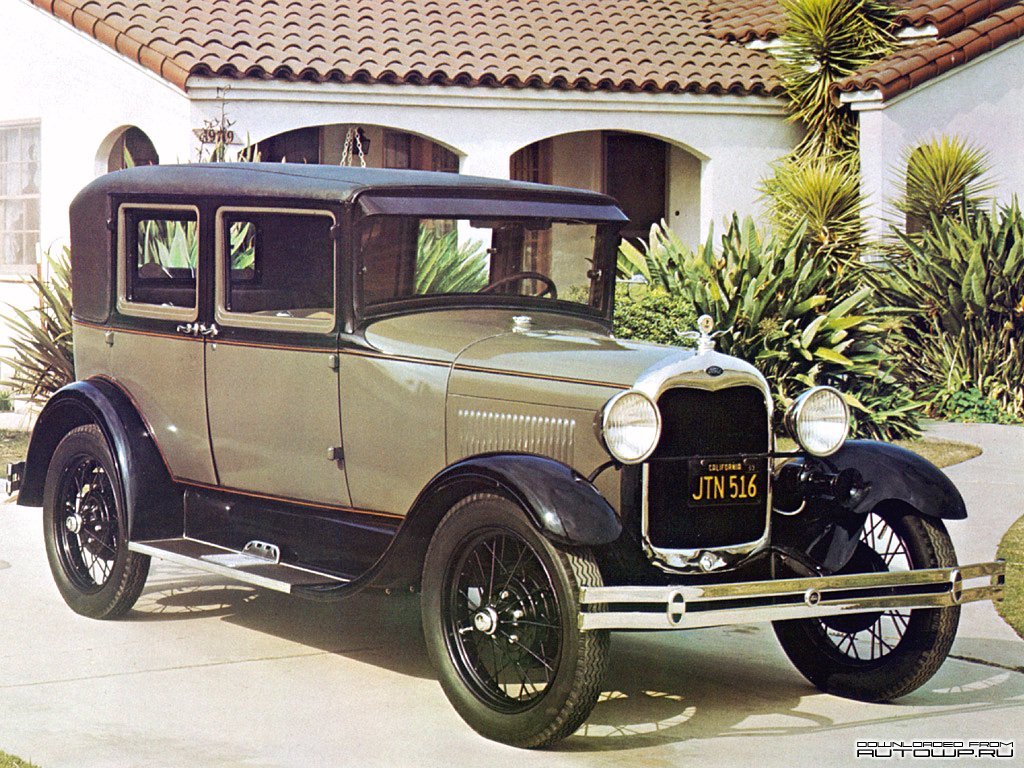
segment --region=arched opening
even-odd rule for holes
[[[447,147],[426,137],[408,132],[377,125],[330,124],[296,129],[265,138],[255,144],[259,159],[266,162],[287,162],[358,166],[364,164],[368,167],[425,170],[459,173],[459,156]]]
[[[134,126],[128,126],[112,137],[110,148],[105,152],[106,171],[111,172],[133,166],[152,165],[159,165],[159,156],[153,143],[144,131]]]
[[[606,193],[615,198],[631,220],[622,234],[630,239],[647,238],[652,225],[663,220],[688,244],[695,245],[700,237],[700,189],[702,161],[684,148],[645,134],[631,132],[606,130],[560,134],[523,147],[511,157],[509,176],[513,179],[589,189]]]

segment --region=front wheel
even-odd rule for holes
[[[97,425],[84,425],[69,432],[58,445],[51,460],[45,483],[44,500],[44,532],[46,551],[55,582],[63,598],[74,611],[85,616],[102,619],[116,618],[129,610],[141,594],[149,569],[150,558],[128,551],[126,517],[121,507],[114,483],[116,465],[104,438]]]
[[[784,651],[799,671],[820,690],[853,699],[875,702],[893,700],[918,688],[934,675],[949,653],[959,620],[959,606],[927,609],[890,609],[884,611],[774,622],[774,629]],[[956,566],[957,562],[952,543],[941,521],[923,517],[909,510],[890,508],[868,514],[857,550],[842,573],[899,571]]]
[[[426,556],[423,575],[423,624],[427,649],[448,699],[467,723],[485,737],[519,747],[542,747],[569,736],[585,721],[597,701],[607,664],[608,632],[579,630],[579,587],[603,583],[590,552],[557,548],[531,526],[520,509],[506,498],[482,494],[465,498],[449,511],[436,530]]]

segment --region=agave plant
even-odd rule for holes
[[[791,118],[804,124],[809,132],[797,149],[797,154],[833,155],[854,151],[857,146],[857,118],[847,109],[833,102],[832,88],[837,82],[890,53],[896,47],[892,30],[893,8],[884,0],[781,0],[786,22],[776,54],[781,64],[783,86],[791,104]]]
[[[906,217],[908,233],[928,228],[933,218],[940,219],[955,214],[965,207],[972,212],[978,210],[980,197],[992,187],[990,181],[985,178],[990,166],[986,152],[958,137],[942,136],[921,144],[910,150],[904,156],[906,172],[902,197],[894,203],[896,207]]]
[[[783,238],[803,227],[805,243],[818,252],[847,262],[858,255],[864,234],[864,225],[862,216],[863,200],[860,190],[856,160],[842,157],[808,156],[793,156],[776,163],[773,175],[762,182],[761,189],[767,201],[772,226]]]
[[[716,247],[713,234],[696,250],[687,249],[671,234],[660,230],[650,243],[638,249],[630,245],[620,251],[620,273],[645,268],[653,281],[669,274],[673,289],[692,304],[697,313],[711,315],[719,328],[730,329],[718,342],[723,351],[753,362],[773,384],[780,412],[806,387],[824,383],[838,383],[857,419],[862,435],[896,438],[916,435],[919,405],[896,380],[886,363],[889,353],[886,345],[894,327],[872,308],[873,294],[871,287],[845,288],[836,281],[834,262],[808,244],[805,227],[800,225],[786,236],[761,234],[749,218],[742,221],[735,215]]]
[[[3,319],[10,331],[9,353],[1,361],[12,370],[11,377],[3,383],[16,393],[27,394],[33,402],[43,402],[56,390],[74,380],[74,365],[72,339],[70,260],[69,250],[65,248],[60,256],[53,257],[47,253],[50,277],[47,281],[33,276],[31,282],[39,297],[39,307],[26,310],[10,305]]]
[[[414,291],[416,295],[443,293],[469,293],[478,291],[487,284],[488,268],[487,253],[480,241],[458,242],[458,230],[438,231],[430,226],[421,226],[418,236],[417,249],[417,267],[414,284]]]

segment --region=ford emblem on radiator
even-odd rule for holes
[[[715,377],[720,376],[724,373],[724,369],[717,365],[713,365],[708,367],[705,371],[709,376]]]

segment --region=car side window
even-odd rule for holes
[[[125,314],[172,319],[195,319],[197,310],[198,241],[199,221],[198,209],[190,206],[126,205],[119,207],[118,226],[118,310]]]
[[[333,228],[336,220],[331,212],[307,210],[222,208],[217,213],[217,320],[226,325],[300,331],[331,330],[334,326],[335,266]]]

